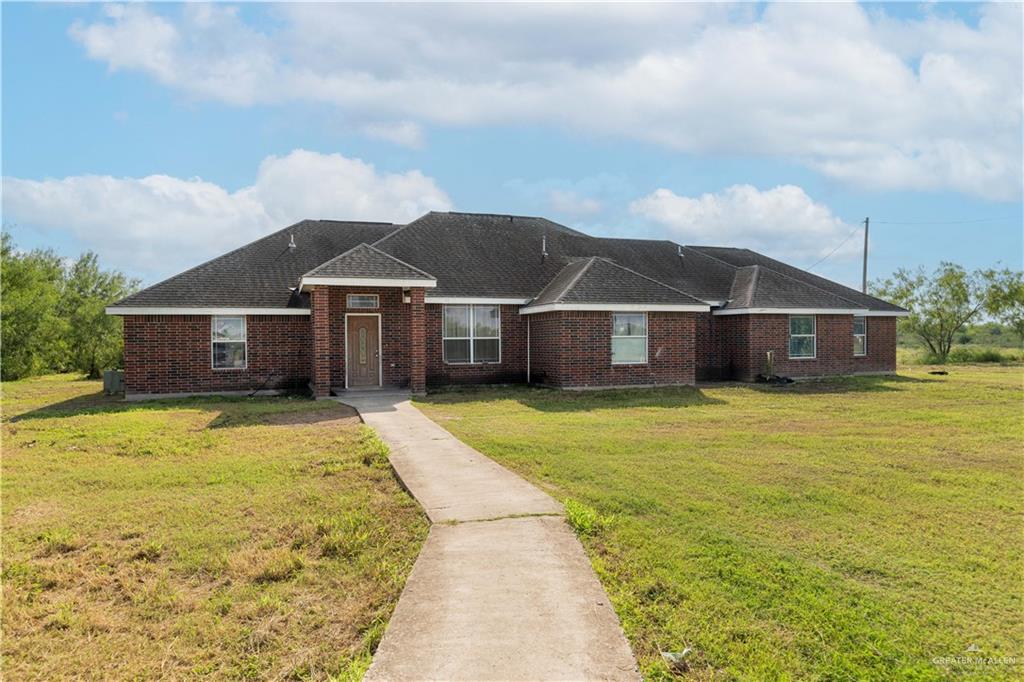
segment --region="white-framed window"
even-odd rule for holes
[[[816,317],[812,315],[790,315],[789,320],[789,359],[814,359],[816,355]]]
[[[350,309],[375,309],[379,307],[379,296],[375,294],[348,294],[346,298],[346,306]]]
[[[853,356],[867,356],[867,318],[863,316],[853,316]]]
[[[247,363],[246,318],[242,316],[212,316],[211,321],[212,365],[213,369],[246,369]]]
[[[645,364],[647,360],[647,313],[612,313],[611,360],[613,365],[634,364]]]
[[[500,305],[444,305],[443,316],[442,340],[444,361],[450,364],[500,363],[501,351],[500,326]]]

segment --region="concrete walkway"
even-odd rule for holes
[[[581,546],[562,517],[562,505],[528,482],[456,439],[413,407],[405,394],[376,392],[346,395],[338,400],[354,407],[391,448],[390,460],[403,484],[421,504],[434,525],[414,567],[365,680],[639,680],[636,664],[611,605]]]

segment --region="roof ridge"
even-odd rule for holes
[[[316,222],[326,222],[348,224],[382,225],[395,225],[397,224],[389,221],[343,220],[320,218],[322,219],[315,219]],[[305,219],[308,220],[314,221],[313,219]]]
[[[436,280],[436,277],[429,273],[413,265],[377,248],[372,244],[365,243],[361,243],[372,250],[391,259],[400,264],[426,276]]]
[[[555,302],[562,300],[565,295],[576,285],[581,278],[592,266],[597,257],[596,256],[592,256],[585,259],[586,264],[580,268],[579,272],[567,283],[554,299]],[[564,267],[569,267],[580,261],[573,261]]]
[[[370,244],[368,245],[375,246],[394,236],[415,224],[423,220],[428,216],[437,212],[435,211],[429,211],[426,213],[403,225],[401,225],[391,232]]]
[[[810,287],[829,296],[837,298],[858,308],[862,308],[861,304],[834,293],[828,291],[806,281],[796,278],[774,269],[755,263],[754,267],[762,268],[767,271],[802,285]],[[752,251],[750,253],[757,253]]]
[[[750,298],[752,302],[757,293],[761,270],[759,265],[755,264],[753,267],[753,276],[750,285]]]
[[[806,270],[788,264],[745,247],[744,250],[754,254],[760,257],[783,265],[796,270],[808,276],[826,281],[834,285],[853,291],[853,292],[890,305],[896,305],[865,292],[859,292],[852,288]],[[776,270],[773,268],[767,268],[772,271],[794,280],[815,288],[819,290],[847,301],[852,304],[859,306],[863,305],[844,297],[842,295],[830,292],[814,284],[796,278]]]
[[[679,245],[683,248],[695,252],[700,255],[713,260],[719,263],[735,270],[740,267],[723,260],[717,257],[700,250],[700,248],[686,245]],[[723,248],[721,247],[709,247],[712,248]]]
[[[682,290],[650,277],[618,263],[611,259],[604,257],[598,257],[608,261],[612,265],[647,280],[693,299],[704,304],[704,300]]]
[[[500,217],[515,218],[522,218],[538,220],[548,220],[542,216],[538,216],[515,214],[480,212],[456,211],[431,211],[428,213],[443,213],[453,215],[478,216]]]

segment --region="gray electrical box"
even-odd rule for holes
[[[124,389],[124,375],[123,370],[105,370],[103,375],[104,391],[105,395],[118,395],[123,393]]]

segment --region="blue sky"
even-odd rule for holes
[[[431,208],[544,215],[595,234],[747,246],[804,267],[839,247],[816,271],[845,283],[859,285],[860,220],[872,216],[871,274],[953,260],[972,268],[1003,264],[1021,268],[1021,6],[958,5],[782,6],[511,6],[133,6],[6,4],[2,6],[4,224],[21,247],[52,247],[70,257],[87,248],[148,284],[303,217],[405,221]]]

